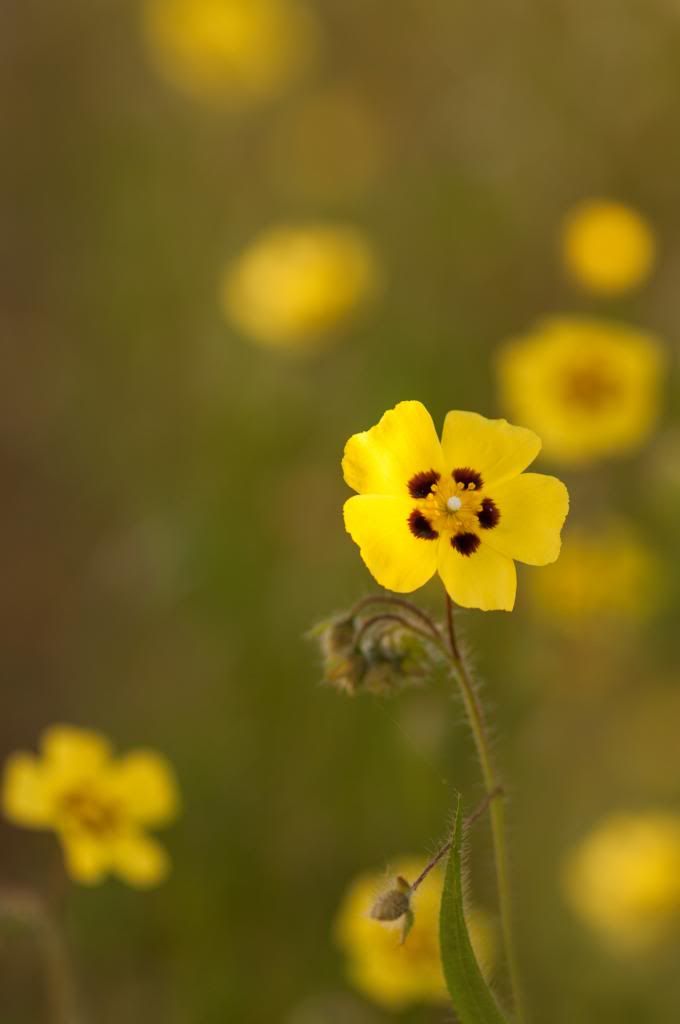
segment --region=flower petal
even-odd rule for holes
[[[344,505],[344,518],[347,531],[360,548],[360,553],[367,567],[379,584],[395,592],[411,592],[426,583],[436,571],[438,541],[417,538],[409,531],[408,518],[415,505],[412,500],[380,495],[361,495],[350,498]]]
[[[15,824],[32,828],[42,828],[49,827],[53,819],[53,810],[48,782],[42,765],[34,755],[26,753],[16,753],[8,759],[5,769],[2,794],[2,803],[5,816]]]
[[[481,473],[486,489],[489,485],[518,475],[535,459],[541,448],[540,438],[529,429],[512,425],[503,419],[488,419],[476,413],[460,411],[452,411],[447,414],[442,437],[442,445],[447,472],[459,467],[469,467]]]
[[[561,316],[542,321],[527,335],[507,341],[498,352],[497,363],[502,401],[513,414],[536,429],[542,438],[544,450],[551,458],[576,465],[631,451],[645,440],[658,418],[661,403],[660,388],[664,380],[666,355],[660,340],[633,327],[593,317]]]
[[[475,552],[467,556],[455,550],[448,536],[439,539],[438,568],[448,593],[452,600],[462,607],[486,610],[513,610],[516,591],[516,573],[513,561],[482,542]]]
[[[121,758],[111,770],[111,786],[128,816],[135,821],[150,825],[158,825],[170,821],[177,815],[179,807],[179,792],[171,765],[162,755],[150,750],[135,750]]]
[[[69,829],[60,832],[60,838],[63,846],[67,871],[74,880],[83,884],[92,885],[100,883],[111,869],[112,861],[110,842],[105,841],[82,829]]]
[[[97,732],[70,726],[58,725],[49,728],[43,733],[41,745],[44,756],[45,769],[55,789],[59,789],[81,779],[89,779],[97,775],[106,767],[111,755],[111,748],[107,739]]]
[[[416,474],[433,470],[441,473],[443,468],[442,450],[430,414],[419,401],[404,401],[385,413],[377,425],[367,431],[353,435],[346,444],[342,464],[344,479],[350,487],[362,494],[408,496],[408,483]]]
[[[170,869],[170,860],[164,847],[156,840],[139,832],[131,832],[117,838],[112,851],[113,868],[130,885],[141,888],[151,887],[160,883],[168,876]]]
[[[492,496],[500,512],[500,518],[497,525],[485,533],[484,541],[497,551],[511,558],[533,565],[545,565],[556,560],[559,554],[561,545],[560,532],[569,509],[569,496],[566,486],[555,477],[533,473],[527,473],[494,486]]]

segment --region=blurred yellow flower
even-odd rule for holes
[[[546,319],[527,335],[507,341],[499,350],[497,364],[502,401],[511,414],[540,433],[546,455],[566,463],[584,464],[602,457],[626,453],[640,446],[652,431],[660,412],[660,388],[665,359],[661,345],[653,335],[623,324],[579,316],[562,316]]]
[[[680,923],[680,815],[661,812],[613,814],[603,820],[566,858],[563,871],[563,884],[566,897],[574,910],[615,950],[632,953],[652,947],[667,937]]]
[[[345,447],[342,467],[346,483],[358,493],[344,503],[345,525],[370,572],[381,586],[399,592],[410,592],[422,586],[438,571],[452,600],[464,607],[512,610],[515,601],[516,575],[514,560],[542,566],[557,559],[560,548],[560,532],[569,507],[566,487],[554,477],[522,472],[538,455],[542,442],[532,431],[470,412],[452,411],[446,415],[441,443],[429,413],[420,402],[406,400],[384,414],[377,426],[351,437]]]
[[[591,199],[578,204],[566,216],[563,228],[563,255],[566,267],[577,282],[592,292],[611,294],[622,292],[643,282],[651,271],[655,257],[655,241],[650,225],[637,211],[621,203],[609,200]]]
[[[280,348],[308,349],[318,346],[327,333],[344,321],[374,292],[378,279],[376,256],[366,238],[354,227],[326,224],[312,224],[305,226],[283,226],[272,228],[256,239],[244,253],[228,266],[222,279],[221,298],[224,312],[241,331],[264,344]]]
[[[573,528],[564,539],[559,561],[531,577],[532,596],[537,610],[551,618],[561,620],[564,625],[580,628],[584,622],[600,621],[601,616],[611,616],[629,620],[647,617],[657,604],[661,572],[658,560],[648,546],[641,542],[629,528],[617,522],[608,522],[603,527]]]
[[[376,1003],[394,1011],[418,1003],[444,1003],[449,999],[442,972],[439,950],[439,911],[443,882],[443,870],[439,868],[433,870],[414,895],[412,903],[416,921],[402,944],[403,920],[379,921],[371,916],[371,910],[378,895],[391,885],[383,873],[362,874],[352,882],[346,891],[335,925],[336,942],[345,953],[349,980],[354,987]],[[466,916],[471,940],[481,967],[487,974],[492,969],[495,953],[495,930],[487,914],[479,909],[471,909]],[[411,883],[418,877],[427,863],[422,857],[402,857],[394,865],[394,876],[401,876]]]
[[[68,872],[76,881],[86,884],[97,884],[109,873],[116,873],[133,887],[155,886],[165,878],[169,870],[169,860],[163,846],[145,833],[144,828],[166,824],[177,815],[179,803],[178,792],[172,771],[167,761],[155,751],[140,749],[114,760],[109,741],[98,733],[58,724],[46,730],[41,739],[41,757],[25,752],[17,752],[9,758],[5,768],[2,796],[4,813],[12,823],[29,828],[54,830],[62,845]]]
[[[273,96],[307,69],[314,57],[318,44],[318,25],[305,0],[159,0],[146,0],[144,8],[144,28],[152,58],[161,74],[175,86],[191,96],[232,106],[241,106]]]

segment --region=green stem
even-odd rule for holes
[[[489,808],[494,854],[501,925],[517,1024],[522,1024],[524,1017],[517,959],[515,950],[512,927],[512,915],[506,838],[504,802],[491,755],[487,729],[482,708],[473,682],[458,645],[455,632],[452,602],[447,592],[446,598],[447,624],[451,658],[473,736],[489,801]]]

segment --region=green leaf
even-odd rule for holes
[[[402,931],[401,944],[404,944],[415,922],[415,917],[413,911],[409,909],[404,916],[404,919]]]
[[[461,800],[458,796],[451,850],[448,857],[440,913],[440,948],[444,975],[456,1014],[461,1024],[508,1024],[484,978],[477,962],[470,940],[464,916],[461,854],[463,833]]]

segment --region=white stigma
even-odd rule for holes
[[[447,507],[451,512],[455,512],[459,510],[462,506],[462,502],[459,496],[454,495],[449,498],[446,503]]]

